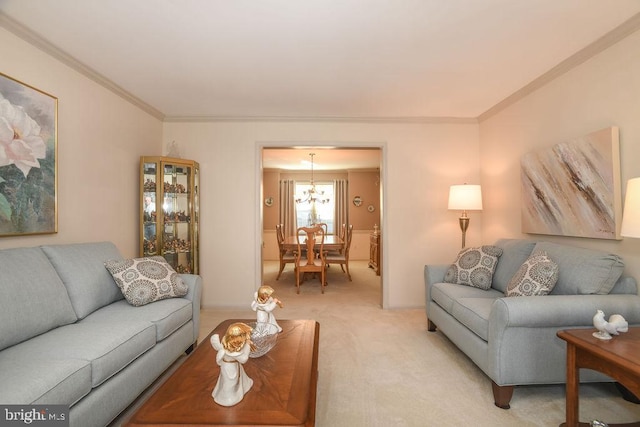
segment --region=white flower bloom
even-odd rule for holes
[[[12,164],[15,164],[23,173],[25,178],[32,167],[39,168],[40,166],[38,159],[44,159],[46,155],[46,146],[40,134],[41,129],[37,122],[24,112],[23,108],[13,105],[0,94],[0,167]]]

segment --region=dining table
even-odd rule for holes
[[[328,235],[330,234],[324,236],[324,251],[341,250],[344,246],[344,240],[336,235]],[[297,250],[298,246],[297,236],[291,236],[285,237],[283,244],[283,248],[289,251]],[[316,244],[319,245],[320,243],[320,238],[316,236]]]

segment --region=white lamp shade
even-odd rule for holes
[[[628,179],[626,190],[624,209],[621,231],[622,236],[640,238],[640,176],[639,178]]]
[[[452,185],[450,189],[448,207],[449,210],[483,210],[482,202],[481,185],[469,185],[465,184],[463,185]]]

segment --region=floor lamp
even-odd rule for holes
[[[481,185],[465,185],[452,185],[450,189],[448,207],[449,210],[461,210],[462,214],[459,218],[459,223],[462,234],[462,248],[465,248],[465,240],[466,232],[468,228],[470,219],[467,214],[467,210],[482,210],[482,202]]]
[[[627,183],[624,210],[621,231],[621,235],[627,237],[640,238],[640,177],[629,179]]]

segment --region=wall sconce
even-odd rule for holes
[[[624,210],[620,235],[627,237],[640,238],[640,177],[629,179],[627,182]]]
[[[465,248],[465,240],[466,232],[468,228],[470,219],[467,214],[467,210],[483,210],[482,202],[481,185],[465,185],[452,185],[450,189],[448,205],[448,210],[461,210],[462,214],[459,218],[459,223],[462,234],[462,248]]]

